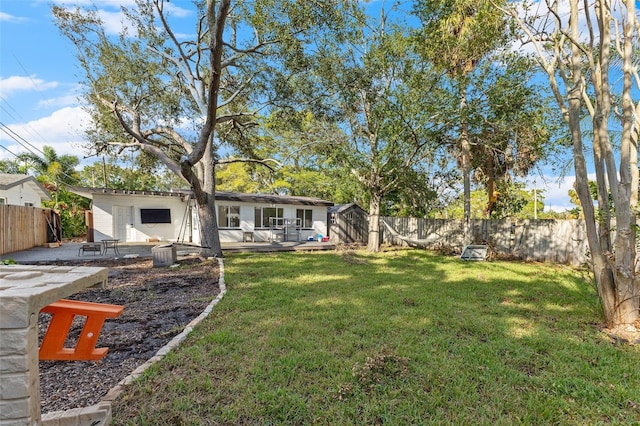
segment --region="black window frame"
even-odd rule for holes
[[[218,214],[217,218],[218,222],[218,227],[221,229],[240,229],[240,222],[241,224],[240,215],[240,206],[234,205],[218,205]],[[223,210],[224,213],[226,224],[223,224],[221,220]],[[237,209],[237,212],[231,212],[231,209]],[[237,223],[232,223],[232,221],[237,221]]]
[[[301,222],[299,222],[302,229],[313,229],[313,209],[296,209],[296,218]],[[308,219],[308,224],[306,223]]]

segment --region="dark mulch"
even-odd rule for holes
[[[153,268],[151,259],[92,260],[84,265],[109,267],[109,281],[104,289],[89,289],[68,298],[85,301],[124,305],[124,311],[118,318],[106,320],[97,347],[109,347],[107,355],[101,361],[40,361],[40,381],[42,413],[90,406],[99,402],[106,393],[139,366],[152,357],[162,347],[183,330],[188,323],[200,314],[219,292],[217,263],[196,258],[181,260],[179,268]],[[39,319],[40,339],[46,329],[50,316],[41,313]],[[78,334],[82,323],[78,320],[71,332],[72,338]],[[59,264],[83,264],[76,262],[59,262]]]

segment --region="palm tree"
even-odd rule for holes
[[[457,91],[459,102],[459,132],[458,137],[459,161],[463,176],[464,186],[464,204],[465,244],[470,235],[469,224],[471,208],[470,202],[471,186],[471,162],[472,158],[469,131],[467,90],[470,76],[480,61],[504,42],[507,33],[505,15],[497,10],[491,0],[418,0],[415,5],[415,11],[424,25],[419,35],[422,53],[439,69],[446,73],[453,83],[453,89]]]
[[[41,156],[33,152],[23,153],[18,155],[18,159],[25,162],[28,170],[35,172],[38,180],[50,191],[57,191],[59,184],[64,184],[73,185],[79,180],[79,176],[74,167],[79,166],[79,161],[78,157],[71,155],[58,155],[52,146],[44,146]]]

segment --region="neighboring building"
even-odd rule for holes
[[[48,193],[33,176],[18,174],[0,174],[0,204],[6,204],[23,206],[42,207],[42,202],[52,199]]]
[[[329,208],[328,212],[330,228],[330,241],[335,244],[342,243],[346,244],[355,243],[359,243],[366,244],[368,240],[368,213],[355,203],[348,204],[339,204]]]
[[[124,242],[137,242],[160,241],[200,243],[199,221],[196,207],[190,191],[184,190],[162,192],[69,187],[68,190],[92,200],[92,223],[88,223],[88,240],[95,241],[114,238]],[[216,196],[221,242],[263,241],[302,241],[328,235],[327,218],[327,208],[334,204],[329,201],[314,198],[223,192],[217,192]]]

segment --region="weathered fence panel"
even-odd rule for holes
[[[471,220],[471,244],[487,244],[495,254],[516,257],[524,260],[579,265],[587,261],[588,246],[585,226],[581,220]],[[404,218],[385,217],[381,219],[395,231],[396,235],[385,226],[381,226],[381,242],[393,245],[411,245],[406,239],[419,241],[421,246],[432,248],[448,247],[461,252],[464,244],[464,222],[460,220]]]
[[[0,255],[28,249],[46,244],[49,240],[51,231],[47,219],[52,217],[51,210],[42,208],[12,205],[0,205]]]

